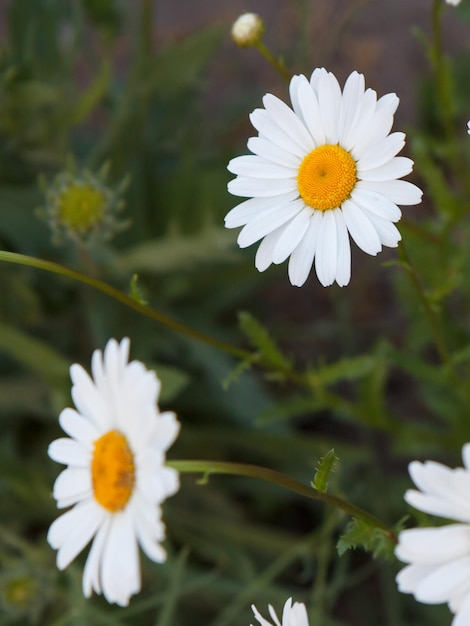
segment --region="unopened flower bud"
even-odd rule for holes
[[[238,45],[242,47],[247,47],[254,46],[260,42],[264,31],[264,23],[261,17],[254,13],[244,13],[234,23],[232,27],[231,34],[233,41]]]

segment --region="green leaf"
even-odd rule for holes
[[[395,527],[395,531],[393,535],[382,529],[376,527],[369,523],[354,517],[348,524],[345,532],[338,541],[337,546],[338,555],[342,556],[346,551],[351,549],[362,548],[371,553],[375,559],[379,557],[391,560],[394,558],[394,551],[396,543],[396,536],[404,526],[406,518],[402,518]]]
[[[319,460],[315,475],[311,485],[320,492],[326,492],[328,488],[328,482],[331,474],[334,470],[339,459],[336,455],[334,449],[331,449]]]
[[[365,355],[361,356],[348,358],[343,358],[332,364],[325,365],[321,365],[314,370],[308,373],[308,377],[313,386],[323,385],[324,386],[333,384],[342,380],[353,380],[363,377],[373,371],[376,365],[376,360],[374,356]]]
[[[174,399],[189,384],[190,380],[189,375],[177,368],[163,364],[157,364],[154,368],[156,373],[162,384],[159,402],[166,403]]]
[[[260,359],[264,362],[280,372],[292,371],[292,362],[286,358],[279,349],[276,344],[267,331],[256,318],[247,312],[240,312],[238,315],[240,328],[250,341],[254,348],[258,350]]]
[[[0,324],[0,352],[6,353],[19,363],[35,372],[46,379],[52,386],[63,385],[68,378],[69,362],[63,358],[60,354],[41,341],[28,335],[19,330],[7,325]]]
[[[183,270],[189,268],[194,269],[194,265],[230,258],[229,250],[233,247],[233,235],[222,228],[207,228],[199,233],[188,236],[182,235],[172,235],[161,239],[146,241],[124,252],[117,260],[125,269],[135,272],[145,272],[153,274],[163,274],[177,270]]]

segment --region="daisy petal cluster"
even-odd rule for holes
[[[282,621],[279,620],[272,606],[268,605],[269,614],[273,622],[271,622],[263,618],[254,605],[251,607],[258,623],[262,626],[309,626],[308,618],[305,605],[297,602],[292,605],[292,598],[289,598],[284,605],[282,617]]]
[[[455,615],[451,626],[468,626],[470,622],[470,502],[468,496],[470,492],[470,444],[465,444],[462,453],[464,468],[451,469],[437,462],[429,461],[422,463],[416,461],[411,463],[409,469],[410,475],[418,490],[408,490],[404,499],[413,507],[424,512],[458,522],[435,528],[419,528],[404,530],[399,535],[399,542],[396,548],[396,556],[408,565],[397,574],[398,587],[401,592],[413,594],[417,601],[428,604],[448,603],[450,609]]]
[[[385,246],[396,247],[401,237],[394,223],[402,217],[399,205],[414,205],[421,201],[422,191],[411,183],[399,179],[412,171],[413,163],[409,158],[396,156],[405,145],[405,135],[400,132],[390,133],[399,100],[395,94],[388,94],[378,99],[375,90],[365,88],[365,77],[355,71],[350,75],[342,90],[335,76],[323,68],[315,70],[309,81],[304,75],[294,76],[290,83],[291,108],[274,95],[266,94],[263,99],[264,108],[255,110],[249,117],[259,136],[248,139],[248,147],[252,154],[231,159],[227,169],[238,176],[229,182],[228,189],[233,195],[249,198],[230,211],[225,218],[226,228],[243,227],[238,237],[238,245],[243,248],[260,241],[254,264],[259,271],[265,271],[272,263],[279,264],[289,259],[288,271],[290,282],[296,286],[304,285],[313,265],[321,285],[327,286],[336,281],[341,286],[349,284],[351,272],[350,236],[364,252],[375,256]]]
[[[159,505],[179,489],[179,473],[165,465],[165,453],[177,437],[179,424],[173,412],[158,412],[157,403],[161,381],[139,361],[128,361],[130,341],[126,338],[119,345],[113,338],[108,342],[103,354],[99,349],[92,356],[92,379],[78,363],[71,366],[72,396],[76,409],[66,407],[59,416],[60,425],[68,436],[51,442],[48,452],[52,459],[67,466],[54,482],[53,494],[59,508],[72,507],[52,523],[47,538],[52,548],[57,549],[57,565],[60,570],[66,568],[93,538],[83,574],[83,593],[88,598],[93,590],[104,595],[108,602],[126,606],[131,596],[141,590],[138,544],[150,559],[157,562],[165,562],[166,554],[160,543],[164,539],[165,530]]]

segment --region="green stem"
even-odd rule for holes
[[[279,472],[259,466],[221,461],[197,460],[176,460],[167,461],[167,465],[182,473],[199,473],[207,477],[213,474],[220,474],[241,476],[253,478],[276,485],[311,499],[323,501],[336,507],[344,512],[388,533],[391,538],[396,539],[394,530],[373,515],[338,496],[333,495],[326,492],[321,492]]]
[[[191,338],[224,351],[236,357],[243,359],[249,359],[252,355],[247,351],[187,326],[152,308],[131,297],[112,286],[96,278],[91,277],[77,271],[46,260],[39,259],[25,255],[0,250],[0,261],[26,266],[61,275],[76,281],[81,282],[94,289],[101,292],[158,323]]]
[[[455,109],[452,85],[452,75],[450,69],[443,52],[442,37],[442,14],[445,8],[445,3],[441,0],[434,0],[432,12],[432,38],[431,59],[434,71],[437,95],[442,121],[443,128],[449,147],[449,159],[463,189],[469,190],[467,171],[463,171],[457,132],[455,126]]]
[[[399,247],[399,253],[412,284],[419,299],[422,305],[424,313],[428,321],[437,350],[443,364],[447,365],[450,371],[454,371],[451,363],[450,356],[438,320],[431,307],[422,286],[416,271],[405,248],[403,241],[401,241]]]
[[[283,79],[289,82],[291,78],[291,76],[283,62],[276,58],[269,50],[263,42],[259,41],[259,42],[255,44],[260,53],[261,53],[280,75]]]

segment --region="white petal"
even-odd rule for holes
[[[419,583],[414,593],[416,599],[421,602],[431,604],[438,604],[449,600],[452,594],[463,584],[469,584],[470,574],[470,557],[468,556],[441,565],[434,570]]]
[[[349,129],[345,129],[343,138],[341,144],[345,149],[351,152],[355,149],[356,144],[361,141],[365,133],[367,133],[371,120],[375,114],[376,110],[377,95],[375,91],[371,89],[367,89],[364,94],[360,99],[360,103],[355,112],[355,114],[351,123]]]
[[[297,188],[296,178],[289,178],[269,180],[270,179],[252,178],[239,176],[228,183],[228,190],[232,195],[246,197],[272,197],[291,192]]]
[[[457,614],[452,622],[452,626],[468,626],[470,623],[470,594],[467,590],[467,594],[461,605]]]
[[[381,218],[393,222],[400,220],[401,216],[401,211],[395,203],[391,201],[388,197],[378,192],[369,190],[362,181],[358,181],[351,195],[353,201],[362,208],[367,210],[375,214]]]
[[[101,583],[103,594],[109,603],[116,603],[121,606],[128,606],[130,596],[138,592],[141,587],[139,557],[137,543],[131,517],[127,509],[113,516],[102,555],[101,572]]]
[[[356,113],[365,92],[365,80],[363,75],[355,71],[349,75],[345,83],[342,96],[340,116],[339,127],[339,143],[343,146],[343,142],[347,136],[354,120]]]
[[[86,446],[92,446],[93,442],[99,437],[101,433],[96,428],[89,420],[85,419],[73,409],[69,408],[65,408],[59,415],[59,422],[63,430],[72,438]]]
[[[342,98],[340,86],[335,76],[331,73],[325,73],[321,78],[321,82],[319,83],[317,92],[321,115],[325,130],[326,139],[328,143],[333,144],[338,143],[339,135],[339,118]]]
[[[380,193],[386,196],[395,203],[401,205],[411,205],[420,204],[422,197],[423,191],[415,185],[407,181],[397,180],[392,181],[381,182],[369,181],[363,181],[363,188]]]
[[[266,235],[284,224],[293,218],[303,209],[304,205],[302,200],[297,200],[284,204],[275,203],[272,209],[265,212],[249,222],[240,232],[237,240],[240,247],[246,247],[254,243],[262,238]]]
[[[273,206],[273,198],[268,197],[266,198],[251,198],[241,203],[232,209],[225,217],[225,226],[228,228],[236,228],[244,225],[261,213]],[[275,201],[281,203],[288,202],[297,198],[298,196],[298,190],[295,190],[290,193],[278,196]]]
[[[112,515],[106,515],[94,539],[87,558],[84,569],[82,583],[82,589],[85,597],[90,597],[92,590],[99,594],[102,592],[101,583],[101,565],[103,557],[103,552],[107,539],[112,520]]]
[[[362,210],[351,200],[346,200],[342,206],[343,215],[349,232],[352,238],[359,247],[368,254],[375,255],[380,252],[382,247],[378,236],[370,221]]]
[[[66,500],[69,506],[80,500],[92,497],[92,489],[91,476],[89,468],[74,468],[63,470],[59,475],[56,480],[53,487],[53,496],[56,500],[61,501]]]
[[[83,549],[89,542],[96,532],[103,520],[105,515],[105,510],[100,507],[92,500],[88,500],[78,504],[55,520],[50,527],[47,536],[47,540],[51,547],[58,550],[57,557],[57,568],[62,569],[67,567]]]
[[[464,555],[470,555],[470,526],[466,524],[454,524],[435,528],[415,528],[402,531],[399,535],[399,542],[394,553],[401,561],[429,565],[442,563],[459,558]]]
[[[463,447],[462,452],[462,458],[466,469],[470,471],[470,443],[466,443]]]
[[[361,154],[357,161],[357,166],[358,170],[366,170],[375,168],[381,166],[391,160],[403,147],[405,143],[405,134],[398,131],[387,136],[379,142],[373,142],[365,152]]]
[[[335,217],[337,234],[337,259],[336,282],[341,287],[345,286],[349,283],[351,275],[351,257],[349,237],[343,214],[341,209],[337,208],[332,211]]]
[[[318,235],[322,218],[322,212],[315,210],[310,220],[308,228],[302,240],[292,253],[290,259],[288,268],[289,278],[292,285],[300,287],[305,283],[311,270],[315,254]]]
[[[61,438],[54,441],[49,445],[48,454],[51,459],[59,463],[81,467],[88,467],[91,459],[91,449],[72,439],[66,438]]]
[[[410,173],[413,168],[413,162],[411,159],[404,157],[393,157],[390,161],[379,167],[367,170],[357,169],[357,177],[363,180],[374,181],[388,181],[400,178]]]
[[[278,264],[284,262],[290,255],[302,239],[308,228],[313,212],[309,207],[304,207],[286,226],[273,251],[273,263]]]
[[[337,232],[336,221],[332,211],[328,210],[323,212],[317,242],[315,258],[315,269],[320,283],[324,286],[328,286],[335,282],[337,266]]]
[[[321,119],[320,109],[317,97],[316,96],[305,76],[301,75],[292,77],[290,85],[290,93],[294,108],[297,114],[309,131],[314,141],[315,146],[326,144],[326,138],[325,129]]]
[[[93,382],[87,372],[79,364],[73,364],[70,369],[70,373],[73,383],[71,394],[75,405],[79,413],[91,421],[101,432],[106,431],[111,423],[110,407],[107,403],[107,396],[102,393]]]
[[[401,239],[401,234],[395,224],[379,217],[366,209],[362,209],[362,210],[371,223],[377,234],[382,245],[389,247],[397,247],[398,243]]]
[[[252,137],[248,139],[247,146],[254,154],[276,164],[284,166],[288,168],[293,168],[298,169],[302,159],[294,154],[264,138],[260,137]]]
[[[266,270],[273,262],[272,258],[273,252],[278,240],[284,231],[284,226],[282,225],[264,237],[259,246],[255,258],[255,266],[258,271],[262,272]]]
[[[426,578],[433,570],[433,566],[418,564],[413,564],[405,567],[397,574],[396,579],[399,591],[403,593],[414,593],[416,589],[424,578]]]
[[[303,159],[306,154],[305,149],[300,146],[285,129],[282,129],[273,119],[269,112],[263,109],[257,109],[250,114],[250,120],[253,125],[258,131],[263,138],[268,140],[272,143],[286,151],[295,155]]]
[[[400,101],[395,93],[388,93],[378,99],[377,104],[377,110],[384,108],[386,108],[388,112],[392,115],[394,115],[398,107]]]
[[[292,137],[293,140],[308,154],[314,147],[311,135],[310,135],[300,119],[295,114],[282,100],[271,94],[266,94],[263,98],[263,103],[266,109],[271,115],[276,124]]]
[[[393,116],[385,109],[375,112],[362,132],[360,136],[356,136],[354,145],[350,151],[356,160],[360,160],[373,149],[382,143],[390,132],[393,124]],[[395,152],[392,156],[396,154]]]
[[[254,605],[252,605],[251,608],[253,612],[256,619],[261,626],[274,626],[269,622],[261,616],[261,615]],[[281,626],[277,618],[275,622],[276,626]]]
[[[270,179],[296,177],[298,168],[288,168],[284,166],[275,164],[259,157],[254,155],[245,155],[232,159],[228,164],[227,169],[234,174],[256,178],[261,178]]]

